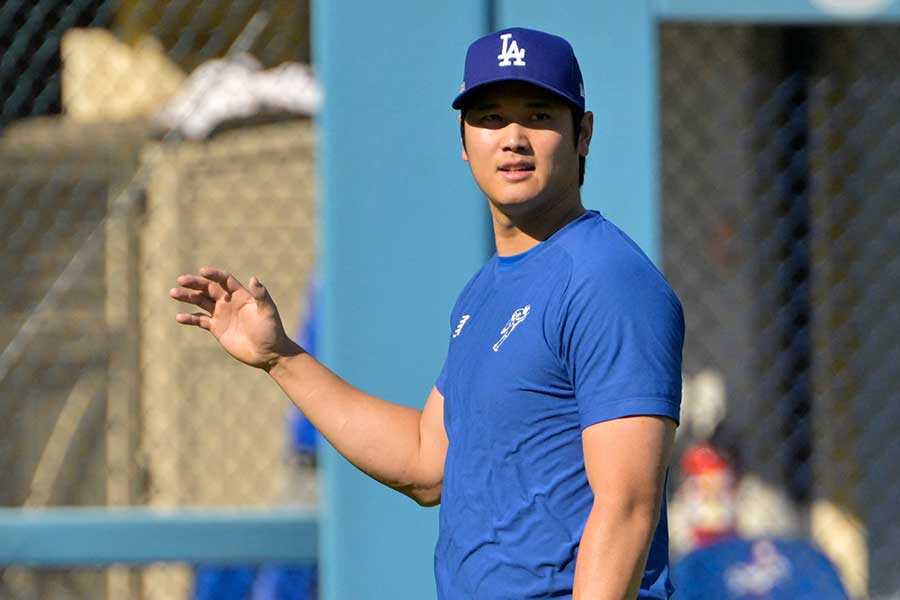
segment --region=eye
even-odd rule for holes
[[[549,113],[543,112],[539,112],[533,114],[531,118],[534,121],[542,121],[549,120],[553,117]]]
[[[490,113],[488,114],[482,115],[479,119],[480,122],[489,123],[496,122],[500,120],[500,115],[495,113]]]

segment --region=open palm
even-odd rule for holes
[[[286,335],[276,306],[265,287],[254,276],[245,288],[232,274],[215,268],[205,267],[199,270],[199,275],[180,275],[176,281],[179,287],[172,288],[169,293],[172,298],[194,305],[207,312],[178,313],[175,320],[184,325],[193,325],[210,331],[224,349],[237,360],[252,366],[265,369],[292,343]]]

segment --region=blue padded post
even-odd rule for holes
[[[318,120],[319,141],[320,255],[322,275],[322,307],[321,356],[331,368],[355,385],[391,401],[422,407],[443,362],[450,330],[449,314],[457,293],[486,257],[489,245],[485,205],[460,157],[457,115],[449,106],[460,85],[466,44],[482,33],[487,12],[483,1],[465,0],[450,3],[396,2],[334,2],[323,0],[314,5],[314,51],[318,76],[325,86],[325,104]],[[365,477],[327,446],[322,449],[323,491],[321,534],[323,599],[334,600],[381,598],[420,600],[434,597],[433,552],[436,540],[438,508],[427,509]]]

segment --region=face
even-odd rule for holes
[[[588,112],[582,122],[579,143],[575,144],[571,110],[568,104],[555,95],[538,87],[523,82],[505,82],[488,86],[470,102],[466,111],[464,130],[465,142],[462,158],[468,162],[476,182],[493,204],[505,212],[514,213],[528,211],[548,202],[557,202],[578,197],[579,156],[586,156],[590,139],[591,116]]]

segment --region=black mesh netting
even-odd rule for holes
[[[669,24],[661,27],[660,85],[664,267],[685,306],[687,334],[685,350],[685,421],[678,448],[711,441],[734,459],[743,487],[736,518],[741,533],[811,536],[839,566],[846,585],[854,594],[888,598],[900,592],[900,502],[900,445],[897,441],[900,391],[894,372],[900,361],[900,63],[900,27],[751,27]],[[673,531],[676,552],[685,552],[693,543],[678,520],[691,521],[674,503]]]

